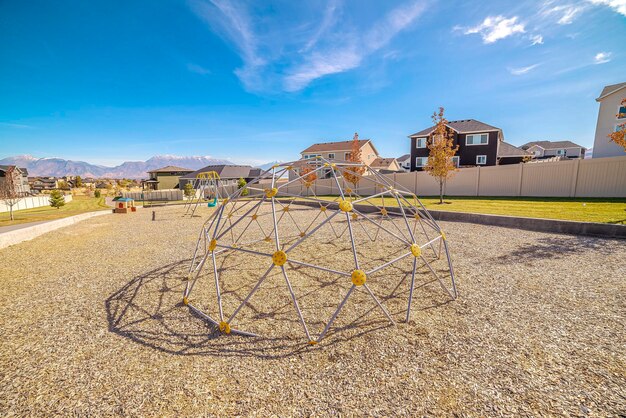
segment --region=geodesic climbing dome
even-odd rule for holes
[[[193,217],[198,206],[203,200],[208,197],[216,203],[220,200],[219,185],[219,181],[220,177],[218,173],[214,171],[209,171],[207,172],[202,172],[197,174],[195,179],[193,179],[192,183],[195,194],[185,202],[185,215],[189,215]],[[209,205],[214,206],[210,200]]]
[[[368,305],[367,316],[377,312],[393,325],[396,313],[386,309],[386,301],[401,287],[407,295],[400,313],[402,320],[409,321],[418,272],[438,283],[446,296],[455,299],[457,295],[453,269],[445,234],[415,195],[366,165],[318,159],[276,165],[246,185],[247,197],[240,188],[229,195],[204,224],[200,232],[191,264],[183,301],[193,312],[217,326],[224,334],[259,335],[247,327],[264,320],[275,321],[277,311],[285,316],[287,304],[292,318],[298,322],[310,344],[315,344],[323,339],[342,312],[354,308],[350,301],[358,298],[358,305]],[[324,290],[323,296],[314,297],[312,287]],[[262,312],[265,305],[276,306],[272,312]],[[276,303],[280,297],[285,297],[287,303]],[[290,180],[283,178],[291,173]],[[202,295],[197,294],[201,285]]]

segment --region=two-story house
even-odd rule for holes
[[[305,160],[315,158],[319,156],[329,160],[348,161],[351,152],[353,140],[348,140],[346,141],[317,143],[310,146],[301,152],[301,159]],[[361,161],[368,166],[372,164],[379,156],[378,152],[374,146],[373,142],[369,139],[359,139],[358,142],[361,155]]]
[[[30,187],[28,181],[28,173],[27,169],[11,165],[0,165],[0,182],[12,181],[13,185],[13,190],[17,193],[21,195],[25,195],[30,194]]]
[[[593,152],[593,158],[620,156],[626,155],[623,148],[615,143],[609,140],[608,135],[618,129],[623,129],[622,124],[626,123],[626,104],[622,103],[626,96],[626,82],[604,87],[600,95],[596,100],[600,105],[597,122]]]
[[[534,158],[538,159],[555,157],[578,158],[584,158],[585,152],[585,148],[570,141],[532,141],[534,142],[529,142],[521,146],[522,149],[527,151],[532,154]]]
[[[446,124],[453,138],[453,143],[459,147],[453,159],[457,167],[468,166],[490,166],[515,162],[521,162],[527,153],[512,145],[504,142],[503,134],[501,129],[473,119],[450,121]],[[436,126],[432,126],[409,136],[411,143],[410,171],[422,170],[427,164],[429,152],[428,141]],[[511,152],[515,148],[520,152]]]
[[[145,183],[151,185],[149,186],[155,190],[175,189],[179,187],[179,178],[192,172],[195,170],[174,166],[167,166],[154,170],[148,171],[149,177],[149,181]]]

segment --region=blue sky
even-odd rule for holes
[[[209,155],[246,163],[298,159],[298,152],[313,142],[350,139],[356,130],[362,138],[372,138],[383,156],[399,156],[410,151],[407,135],[429,126],[431,113],[439,106],[445,106],[448,119],[474,118],[504,129],[505,140],[517,145],[533,140],[571,140],[590,147],[593,142],[598,105],[594,100],[604,85],[626,81],[626,0],[464,1],[404,0],[400,1],[342,0],[316,1],[227,1],[223,0],[157,1],[4,1],[0,3],[0,157],[19,154],[74,159],[105,164],[144,159],[156,154]]]

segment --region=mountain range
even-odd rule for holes
[[[208,156],[187,156],[161,155],[155,156],[145,161],[128,161],[114,167],[92,164],[81,161],[75,161],[58,158],[37,158],[30,155],[22,155],[20,156],[8,157],[0,160],[0,165],[14,165],[27,168],[30,176],[52,176],[56,177],[71,176],[76,176],[96,178],[118,178],[139,179],[148,177],[148,171],[171,165],[196,170],[209,165],[216,165],[220,164],[233,165],[229,160],[215,158]]]

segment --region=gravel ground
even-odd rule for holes
[[[182,218],[183,206],[156,208],[157,222],[150,221],[151,210],[91,219],[0,251],[0,273],[3,289],[0,295],[0,416],[104,415],[143,416],[306,415],[418,415],[505,416],[520,415],[617,416],[626,414],[626,242],[550,234],[458,223],[443,223],[451,247],[460,297],[452,303],[433,278],[420,269],[411,322],[402,324],[408,286],[402,263],[367,281],[399,324],[393,327],[364,291],[355,293],[325,339],[317,346],[308,346],[281,275],[271,274],[233,325],[263,335],[257,338],[221,335],[181,303],[181,296],[199,230],[210,210],[204,207],[202,217]],[[347,288],[346,280],[306,269],[287,269],[311,332],[317,334]],[[244,297],[268,261],[238,253],[217,259],[224,278],[224,308],[228,313]],[[339,241],[328,244],[319,239],[297,255],[340,266],[344,256],[351,257]],[[213,313],[210,271],[201,275],[191,299]],[[393,251],[385,246],[365,244],[358,251],[367,260],[386,259]],[[309,210],[293,215],[307,219],[316,213]]]

